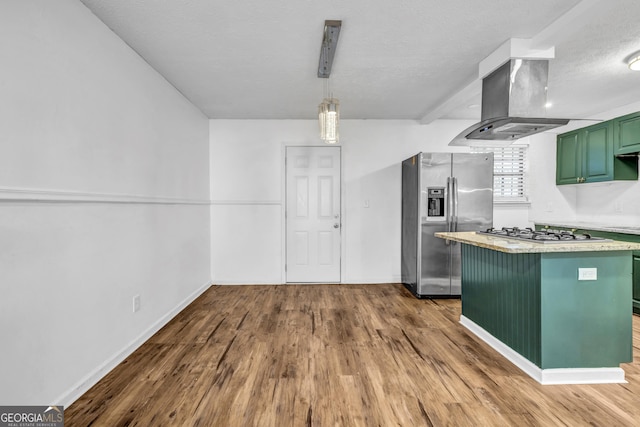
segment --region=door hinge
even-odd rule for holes
[[[285,264],[284,269],[286,273],[287,271],[287,264]]]

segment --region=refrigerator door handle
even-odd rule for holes
[[[447,177],[446,192],[446,210],[445,214],[446,216],[447,232],[452,232],[452,203],[453,205],[452,196],[452,188],[451,177]],[[451,241],[446,238],[444,242],[447,247],[451,244]]]
[[[453,176],[452,181],[452,193],[453,193],[452,197],[453,201],[452,224],[452,231],[457,232],[458,220],[458,187],[457,178]]]

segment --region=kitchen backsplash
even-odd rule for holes
[[[591,222],[623,226],[635,226],[640,227],[640,187],[640,180],[630,182],[617,182],[583,185],[576,186],[576,220],[584,222]]]

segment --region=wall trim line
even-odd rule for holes
[[[28,202],[51,203],[90,203],[131,204],[160,204],[191,205],[210,205],[211,201],[206,199],[189,199],[128,194],[88,192],[48,189],[24,188],[0,187],[0,202]]]
[[[262,200],[264,201],[256,200],[212,200],[210,205],[222,206],[226,206],[226,205],[230,206],[253,205],[259,206],[266,205],[270,205],[279,206],[283,203],[279,200]]]

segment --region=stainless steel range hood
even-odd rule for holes
[[[472,145],[474,140],[481,140],[509,142],[567,124],[570,119],[546,118],[548,60],[511,59],[482,80],[482,101],[481,122],[466,129],[455,138],[449,145]]]

